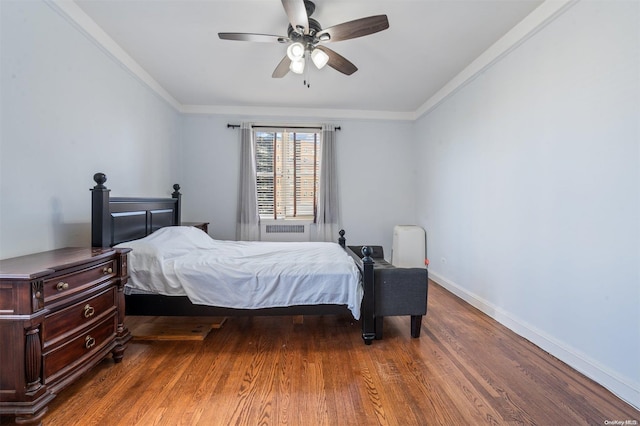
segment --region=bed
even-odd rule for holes
[[[201,230],[181,225],[181,197],[179,185],[175,185],[171,198],[111,197],[109,189],[105,186],[106,176],[102,172],[94,175],[95,185],[92,189],[92,247],[128,247],[133,249],[129,256],[129,279],[125,286],[126,315],[175,316],[317,315],[351,315],[361,323],[363,341],[369,345],[375,337],[373,269],[373,261],[364,248],[364,255],[358,255],[346,246],[345,234],[342,230],[337,243],[280,243],[223,241],[213,239]],[[266,290],[263,294],[255,292],[256,276],[260,277],[259,287]],[[197,287],[207,283],[211,284],[207,290]],[[255,268],[262,268],[261,275],[256,275]],[[337,291],[331,291],[332,282]]]

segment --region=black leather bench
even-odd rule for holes
[[[385,316],[411,316],[411,336],[417,339],[420,335],[422,316],[426,315],[427,311],[428,283],[428,272],[426,268],[397,268],[385,260],[382,246],[367,246],[371,251],[370,256],[373,260],[374,290],[374,305],[375,339],[382,339],[383,333],[383,321]],[[350,250],[363,258],[362,246],[349,246]]]

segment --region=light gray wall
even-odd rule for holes
[[[411,146],[413,142],[413,123],[401,121],[329,120],[343,129],[336,133],[342,224],[347,233],[347,242],[353,244],[375,244],[385,246],[385,255],[390,256],[393,226],[397,224],[411,224],[415,222],[415,168],[411,166]],[[184,115],[182,123],[182,152],[184,164],[181,179],[184,220],[203,220],[211,222],[209,233],[217,239],[236,239],[237,198],[240,158],[240,131],[228,129],[227,123],[239,124],[244,118],[218,115]],[[243,120],[260,123],[293,124],[287,117],[253,118]],[[325,121],[310,117],[301,121],[305,123],[321,123]]]
[[[99,171],[107,174],[107,185],[115,196],[168,196],[178,171],[179,114],[153,93],[49,6],[41,1],[0,1],[1,28],[1,71],[0,208],[0,259],[70,245],[90,245],[90,189],[94,184],[92,175]]]
[[[424,164],[419,173],[417,216],[419,223],[428,229],[431,277],[561,359],[599,381],[635,405],[640,407],[640,124],[639,2],[580,2],[416,123],[416,158]]]
[[[374,122],[358,121],[345,121],[338,135],[338,165],[340,183],[342,224],[347,233],[347,244],[358,244],[383,245],[386,259],[391,259],[391,248],[394,225],[415,224],[415,212],[416,164],[410,147],[413,145],[413,123],[385,121]]]

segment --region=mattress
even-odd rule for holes
[[[360,305],[363,293],[359,272],[352,258],[337,243],[319,242],[244,242],[213,239],[201,230],[191,227],[174,226],[162,228],[144,238],[116,245],[133,249],[129,256],[129,279],[124,290],[128,293],[142,292],[174,296],[186,296],[195,304],[242,309],[253,309],[299,305],[333,304],[346,305],[357,320],[360,316]]]

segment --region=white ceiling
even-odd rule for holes
[[[271,78],[273,70],[285,54],[286,45],[278,44],[219,40],[217,32],[241,32],[286,35],[288,20],[280,0],[75,0],[75,4],[92,20],[165,91],[181,106],[198,107],[252,107],[348,110],[395,113],[414,113],[440,89],[542,3],[537,0],[317,0],[314,16],[324,28],[355,19],[380,14],[388,15],[390,29],[361,38],[326,44],[354,63],[359,69],[352,76],[346,76],[329,67],[309,71],[310,88],[303,86],[303,76],[290,73],[280,79]]]

